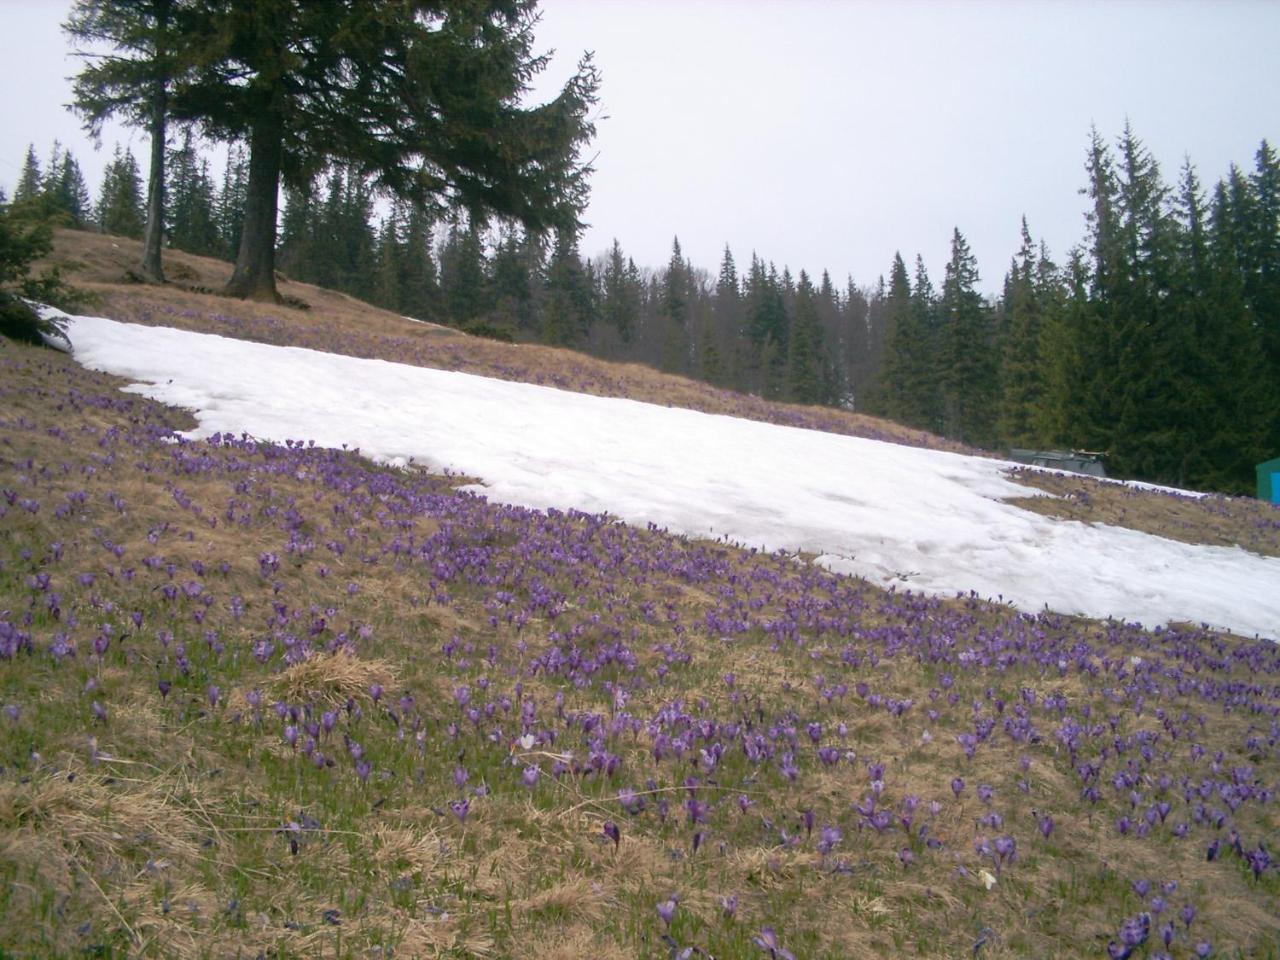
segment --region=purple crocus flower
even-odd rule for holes
[[[620,843],[620,830],[617,824],[611,820],[607,820],[603,826],[603,832],[606,837],[614,842],[616,851]]]
[[[1051,816],[1046,815],[1039,818],[1038,822],[1040,831],[1045,839],[1049,838],[1054,828],[1054,822]]]
[[[456,801],[450,801],[449,806],[452,813],[458,818],[460,822],[464,823],[469,812],[469,800],[463,799]]]
[[[1016,840],[1011,836],[1006,835],[995,839],[993,846],[998,857],[1005,863],[1012,863],[1016,858]]]
[[[674,919],[678,903],[678,898],[674,895],[666,900],[656,904],[656,909],[659,916],[668,928]]]
[[[960,777],[955,777],[951,782],[951,788],[956,798],[959,798],[963,792],[965,787],[965,781]]]
[[[536,786],[540,775],[540,769],[536,766],[525,766],[522,772],[522,781],[525,787],[532,789]]]
[[[728,896],[719,896],[719,903],[722,911],[727,918],[734,918],[738,904],[738,897],[735,893]]]
[[[763,927],[753,939],[754,944],[762,950],[766,950],[772,960],[795,960],[794,955],[780,946],[776,933],[772,927]]]

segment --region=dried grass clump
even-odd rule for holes
[[[397,957],[424,958],[440,957],[446,954],[483,958],[491,955],[496,947],[493,938],[485,932],[477,930],[460,930],[456,921],[446,915],[438,919],[423,920],[414,918],[408,921],[391,955]]]
[[[291,703],[311,702],[319,705],[334,706],[345,704],[348,699],[368,698],[370,685],[377,683],[385,686],[390,684],[393,673],[390,663],[379,659],[364,659],[344,649],[331,653],[318,653],[286,669],[268,684],[268,692],[275,697]]]
[[[442,857],[441,839],[439,834],[432,830],[422,831],[388,825],[379,825],[371,832],[376,861],[395,871],[407,870],[420,874],[423,882],[427,882]]]
[[[601,886],[581,876],[575,876],[513,903],[512,908],[517,915],[538,915],[550,913],[562,918],[570,918],[596,922],[603,918],[607,895]]]
[[[751,882],[764,889],[771,889],[793,881],[801,872],[812,870],[821,860],[821,856],[812,850],[791,850],[774,847],[758,847],[737,852],[732,859],[733,868]]]
[[[191,860],[199,854],[199,828],[160,784],[135,781],[108,786],[103,776],[73,772],[35,779],[28,783],[0,783],[0,829],[6,833],[9,847],[21,847],[23,836],[52,840],[71,855],[86,854],[120,858],[134,851],[172,860]]]
[[[529,939],[523,955],[534,960],[579,960],[589,957],[599,960],[629,960],[633,955],[615,944],[599,940],[594,928],[580,924],[575,924],[567,928],[559,929]]]

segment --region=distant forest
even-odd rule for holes
[[[1249,171],[1234,167],[1207,191],[1188,160],[1172,186],[1132,129],[1111,142],[1091,133],[1083,183],[1088,202],[1085,237],[1059,263],[1022,223],[1022,243],[1008,265],[998,299],[979,293],[979,268],[960,229],[953,231],[950,259],[939,282],[928,275],[922,259],[893,254],[886,275],[869,286],[791,271],[755,254],[741,266],[728,248],[715,272],[687,262],[676,238],[668,264],[639,268],[616,240],[606,253],[585,259],[573,233],[533,235],[508,224],[471,222],[462,210],[433,211],[379,198],[369,182],[351,169],[331,168],[306,191],[285,190],[278,254],[279,271],[292,278],[333,288],[403,314],[493,337],[571,347],[606,359],[635,362],[773,399],[836,406],[894,419],[980,448],[1061,447],[1103,452],[1112,475],[1232,493],[1253,493],[1255,463],[1280,454],[1280,159],[1264,140]],[[94,200],[71,153],[56,146],[43,163],[29,150],[9,211],[116,234],[141,238],[146,217],[142,175],[133,154],[117,149]],[[234,260],[247,182],[246,153],[233,146],[223,170],[212,171],[187,137],[168,156],[166,244],[172,248]]]

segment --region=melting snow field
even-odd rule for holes
[[[79,363],[137,381],[129,390],[196,412],[195,438],[219,432],[350,447],[391,464],[416,463],[480,478],[488,498],[522,505],[609,513],[633,524],[650,522],[693,537],[725,537],[748,546],[811,552],[829,569],[941,595],[972,591],[1033,611],[1044,609],[1157,624],[1183,620],[1274,638],[1280,629],[1280,561],[1232,548],[1187,545],[1124,529],[1048,519],[1000,501],[1031,492],[1003,478],[1007,463],[450,372],[78,316],[68,326]]]

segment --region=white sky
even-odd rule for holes
[[[409,460],[481,479],[483,492],[498,502],[608,513],[637,526],[651,522],[690,536],[725,537],[746,545],[813,553],[824,566],[884,584],[943,595],[974,590],[1033,612],[1043,609],[1159,624],[1187,620],[1275,638],[1280,619],[1280,561],[1232,548],[1186,545],[1125,529],[1049,519],[1000,501],[1029,491],[1002,478],[1007,465],[990,460],[412,366],[91,318],[75,318],[68,329],[79,362],[141,383],[129,389],[196,412],[198,437],[218,432],[358,448],[364,455],[402,464]]]
[[[1151,0],[980,2],[765,0],[544,0],[539,44],[559,51],[541,89],[561,84],[582,50],[593,49],[604,78],[593,193],[583,253],[600,253],[615,235],[640,265],[665,265],[674,234],[693,263],[714,272],[727,241],[741,267],[754,250],[777,263],[872,283],[899,249],[909,261],[920,251],[935,281],[940,281],[953,226],[960,226],[977,255],[985,289],[995,291],[1017,245],[1022,213],[1059,259],[1083,235],[1083,161],[1091,122],[1112,138],[1129,118],[1173,182],[1184,155],[1190,155],[1208,185],[1235,163],[1249,168],[1260,139],[1280,140],[1280,3],[1263,0]],[[0,0],[0,118],[0,183],[11,192],[29,140],[44,158],[55,136],[72,147],[95,191],[114,134],[95,155],[62,105],[71,98],[66,77],[76,71],[58,28],[70,4],[56,0]],[[142,134],[121,130],[140,155],[146,151]]]

